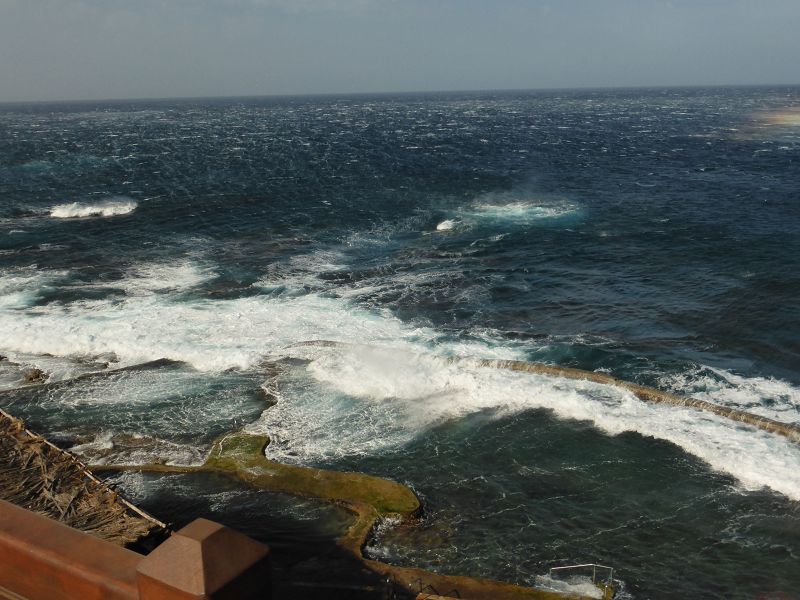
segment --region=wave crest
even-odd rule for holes
[[[93,204],[83,204],[76,202],[65,204],[57,205],[51,208],[50,212],[50,216],[54,218],[81,218],[97,216],[106,217],[128,214],[132,212],[138,207],[138,203],[131,199],[119,197],[102,202]]]

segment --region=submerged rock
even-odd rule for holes
[[[43,383],[48,379],[48,375],[45,372],[38,368],[31,368],[23,372],[23,380],[27,383]]]

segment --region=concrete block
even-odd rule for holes
[[[137,584],[141,600],[202,600],[271,599],[271,586],[268,547],[244,535],[224,526],[205,519],[197,519],[182,529],[158,547],[139,563],[137,570]]]

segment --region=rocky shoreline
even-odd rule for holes
[[[158,473],[188,473],[205,472],[220,473],[261,489],[291,494],[336,503],[352,513],[354,520],[344,535],[338,539],[338,545],[365,568],[380,578],[404,589],[411,597],[423,590],[456,591],[463,597],[478,600],[554,600],[577,596],[524,587],[497,581],[460,576],[442,575],[419,569],[391,565],[365,557],[363,551],[379,523],[388,517],[411,526],[421,514],[422,507],[418,498],[408,487],[393,481],[361,473],[332,471],[286,464],[266,459],[264,450],[269,442],[269,437],[239,432],[224,434],[215,442],[206,462],[200,466],[174,466],[161,464],[141,465],[97,465],[90,468],[98,472],[136,471]]]
[[[419,592],[458,592],[461,597],[517,600],[524,598],[553,599],[566,597],[561,593],[523,587],[491,580],[438,574],[420,569],[392,565],[365,557],[364,550],[380,525],[389,519],[395,526],[413,527],[418,522],[424,509],[417,495],[408,487],[394,481],[362,473],[333,471],[282,463],[266,458],[265,450],[270,442],[269,437],[238,430],[218,436],[203,464],[188,466],[163,464],[99,464],[87,466],[74,456],[26,429],[23,422],[0,411],[1,439],[6,460],[0,464],[0,480],[4,494],[2,498],[57,519],[69,525],[123,545],[132,546],[167,533],[167,527],[124,500],[92,473],[128,471],[169,474],[211,473],[231,478],[252,488],[309,498],[340,505],[352,515],[352,522],[336,543],[342,554],[339,558],[320,557],[318,565],[311,569],[310,581],[298,581],[295,574],[284,585],[315,585],[313,570],[319,573],[331,570],[325,565],[347,562],[349,570],[362,571],[379,584],[388,582],[404,596],[412,597]],[[530,362],[501,360],[451,359],[487,368],[502,369],[589,381],[628,390],[643,401],[695,408],[753,426],[796,442],[800,441],[800,427],[696,399],[676,395],[620,380],[605,374]],[[34,387],[50,385],[41,371],[24,376],[23,385]],[[307,343],[317,345],[337,345],[341,343],[320,341]],[[265,393],[264,399],[268,407],[275,401]],[[273,365],[269,372],[274,378],[277,367]],[[31,473],[40,473],[32,480]]]

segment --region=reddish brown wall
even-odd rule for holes
[[[204,519],[198,519],[177,533],[146,557],[114,545],[4,501],[0,501],[0,597],[17,595],[30,600],[150,600],[241,598],[270,598],[269,552],[267,547],[239,533]]]
[[[13,592],[31,598],[50,598],[54,600],[70,598],[84,598],[88,600],[137,600],[138,596],[136,584],[136,567],[142,558],[139,554],[111,544],[4,501],[0,501],[0,585]]]

